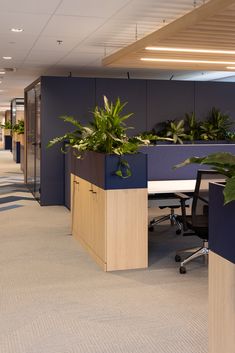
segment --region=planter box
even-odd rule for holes
[[[129,163],[131,170],[132,175],[125,179],[115,175],[115,172],[118,168],[120,157],[116,155],[110,154],[111,155],[94,152],[89,151],[84,154],[84,159],[78,159],[72,153],[72,161],[71,166],[73,174],[82,178],[96,185],[101,188],[106,190],[111,189],[124,189],[147,188],[147,156],[142,153],[123,155],[123,159]]]
[[[109,155],[93,152],[88,152],[82,160],[76,158],[71,152],[71,160],[67,155],[66,160],[67,169],[71,168],[71,199],[72,233],[74,237],[78,240],[97,263],[101,266],[104,271],[109,271],[142,268],[146,268],[148,264],[148,239],[147,216],[147,156],[141,153],[130,155],[125,155],[125,159],[130,165],[132,176],[126,179],[116,176],[114,172],[118,169],[119,157],[115,155]]]

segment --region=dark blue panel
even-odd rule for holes
[[[126,115],[128,113],[134,113],[126,122],[128,126],[134,127],[134,129],[128,131],[128,135],[133,135],[137,134],[146,130],[146,108],[147,110],[146,101],[146,80],[142,80],[114,79],[96,79],[96,101],[98,106],[103,106],[103,95],[106,95],[110,101],[115,101],[119,97],[122,103],[128,102],[126,106],[123,111]]]
[[[235,202],[232,202],[226,205],[223,205],[224,199],[223,195],[223,191],[224,187],[221,185],[211,184],[209,194],[209,248],[210,250],[235,264],[235,238],[234,234],[235,224]]]
[[[197,169],[208,169],[208,166],[204,166],[193,164],[177,169],[173,169],[173,166],[182,162],[186,159],[193,156],[203,156],[212,153],[225,151],[235,154],[235,144],[202,144],[196,145],[187,144],[183,145],[159,145],[155,146],[143,147],[139,150],[144,153],[147,153],[148,157],[148,176],[149,180],[159,180],[196,179]]]
[[[139,153],[138,154],[124,155],[122,158],[129,163],[132,174],[129,178],[122,178],[114,174],[117,170],[119,165],[120,157],[116,155],[109,155],[100,153],[92,152],[87,152],[82,160],[75,157],[71,157],[76,161],[72,164],[72,172],[82,178],[94,184],[103,189],[122,189],[145,188],[147,187],[147,155]]]
[[[195,85],[195,111],[197,119],[204,120],[207,116],[212,107],[215,107],[219,109],[223,112],[229,114],[235,122],[235,98],[234,100],[235,92],[235,88],[234,83],[212,82],[196,82]]]
[[[4,149],[7,150],[12,150],[12,137],[7,135],[5,136],[4,137]]]
[[[69,151],[65,154],[64,155],[64,162],[65,170],[64,168],[65,178],[65,206],[69,209],[70,209],[71,183],[70,181],[72,168],[72,159],[71,152]]]
[[[148,81],[147,90],[147,100],[148,114],[147,129],[150,130],[158,123],[168,120],[181,119],[185,117],[185,113],[189,113],[194,111],[194,82],[166,81],[162,81],[152,80]]]
[[[59,117],[65,115],[70,115],[86,124],[90,120],[91,112],[95,105],[95,80],[87,78],[50,77],[42,77],[41,80],[41,205],[47,205],[64,204],[65,200],[64,159],[64,155],[61,153],[59,145],[48,149],[46,147],[49,141],[54,137],[63,135],[68,131],[75,129],[71,124],[63,122]],[[68,193],[65,198],[68,199]]]
[[[16,142],[16,163],[20,163],[20,142]]]

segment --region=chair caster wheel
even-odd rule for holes
[[[149,226],[148,229],[151,233],[152,232],[154,231],[154,227],[153,226]]]
[[[181,256],[179,255],[175,255],[175,262],[181,262]]]
[[[185,267],[184,266],[180,266],[179,270],[180,274],[185,274],[187,272]]]
[[[178,229],[177,231],[176,229],[176,233],[177,235],[181,234],[181,229]]]

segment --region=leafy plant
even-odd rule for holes
[[[104,107],[101,108],[96,106],[93,112],[93,120],[88,126],[84,126],[72,117],[62,117],[63,120],[72,124],[75,128],[75,130],[67,133],[63,136],[54,138],[48,143],[48,147],[51,147],[60,142],[65,142],[66,146],[72,146],[76,153],[77,158],[82,158],[84,151],[94,151],[102,153],[115,154],[120,156],[127,154],[137,153],[139,145],[149,144],[149,140],[143,139],[139,136],[137,136],[130,138],[126,135],[126,130],[130,128],[126,126],[125,122],[133,113],[123,115],[123,109],[127,103],[122,104],[119,98],[117,99],[115,103],[109,102],[106,96],[104,96]],[[124,158],[120,158],[118,169],[115,173],[121,177],[129,177],[131,174],[130,166]]]
[[[210,115],[208,121],[212,123],[215,129],[218,129],[217,139],[220,140],[221,138],[221,140],[225,139],[226,133],[230,127],[231,127],[232,123],[230,120],[230,116],[226,114],[223,114],[220,110],[213,107],[210,113]]]
[[[19,120],[13,127],[12,129],[14,129],[12,130],[18,134],[24,134],[24,120]]]
[[[206,140],[225,140],[230,127],[231,127],[232,123],[229,116],[230,115],[224,114],[218,109],[214,107],[213,107],[206,121],[202,123],[201,123],[200,127],[201,131],[201,139]]]
[[[190,141],[194,141],[199,139],[200,138],[200,134],[199,129],[200,124],[201,123],[197,122],[196,117],[194,112],[190,113],[192,114],[186,113],[185,116],[185,132],[187,136],[187,137]]]
[[[51,147],[58,143],[66,142],[65,143],[65,147],[69,146],[73,146],[79,143],[79,142],[82,138],[82,134],[85,132],[85,128],[81,125],[79,121],[75,120],[73,117],[69,116],[64,116],[60,117],[64,122],[72,124],[74,128],[74,130],[66,133],[65,135],[58,137],[56,137],[49,141],[47,147]],[[62,152],[66,152],[65,151],[62,145],[61,150]]]
[[[6,129],[12,129],[12,125],[10,121],[7,121],[3,124],[1,124],[1,128]]]
[[[201,131],[200,138],[203,140],[218,140],[219,129],[218,128],[214,126],[214,124],[208,121],[204,121],[206,122],[202,122],[200,126]]]
[[[227,131],[229,132],[226,132],[226,137],[225,135],[226,140],[228,140],[234,142],[235,142],[235,132],[231,131]]]
[[[133,138],[138,138],[138,137],[143,141],[147,141],[147,145],[148,144],[148,140],[150,144],[156,144],[158,140],[159,141],[169,141],[173,142],[173,140],[172,138],[162,137],[156,134],[154,130],[150,131],[147,131],[143,132],[138,136],[137,136]]]
[[[169,121],[166,123],[166,137],[168,137],[172,138],[174,143],[178,143],[182,144],[183,142],[182,140],[186,138],[187,137],[185,133],[184,124],[184,120],[182,119],[178,121],[175,120]]]
[[[235,156],[230,153],[226,152],[219,152],[217,153],[209,154],[208,156],[200,157],[192,157],[187,159],[183,162],[174,167],[177,168],[193,163],[212,166],[214,170],[215,170],[227,177],[226,184],[224,190],[224,205],[232,201],[235,201]]]

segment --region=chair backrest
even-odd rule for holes
[[[207,225],[208,219],[208,213],[209,191],[209,183],[212,182],[225,182],[226,178],[225,176],[216,171],[212,170],[198,170],[197,172],[197,176],[195,190],[193,195],[192,210],[192,226],[198,227],[198,221],[199,217],[204,218],[205,220],[205,225]]]

